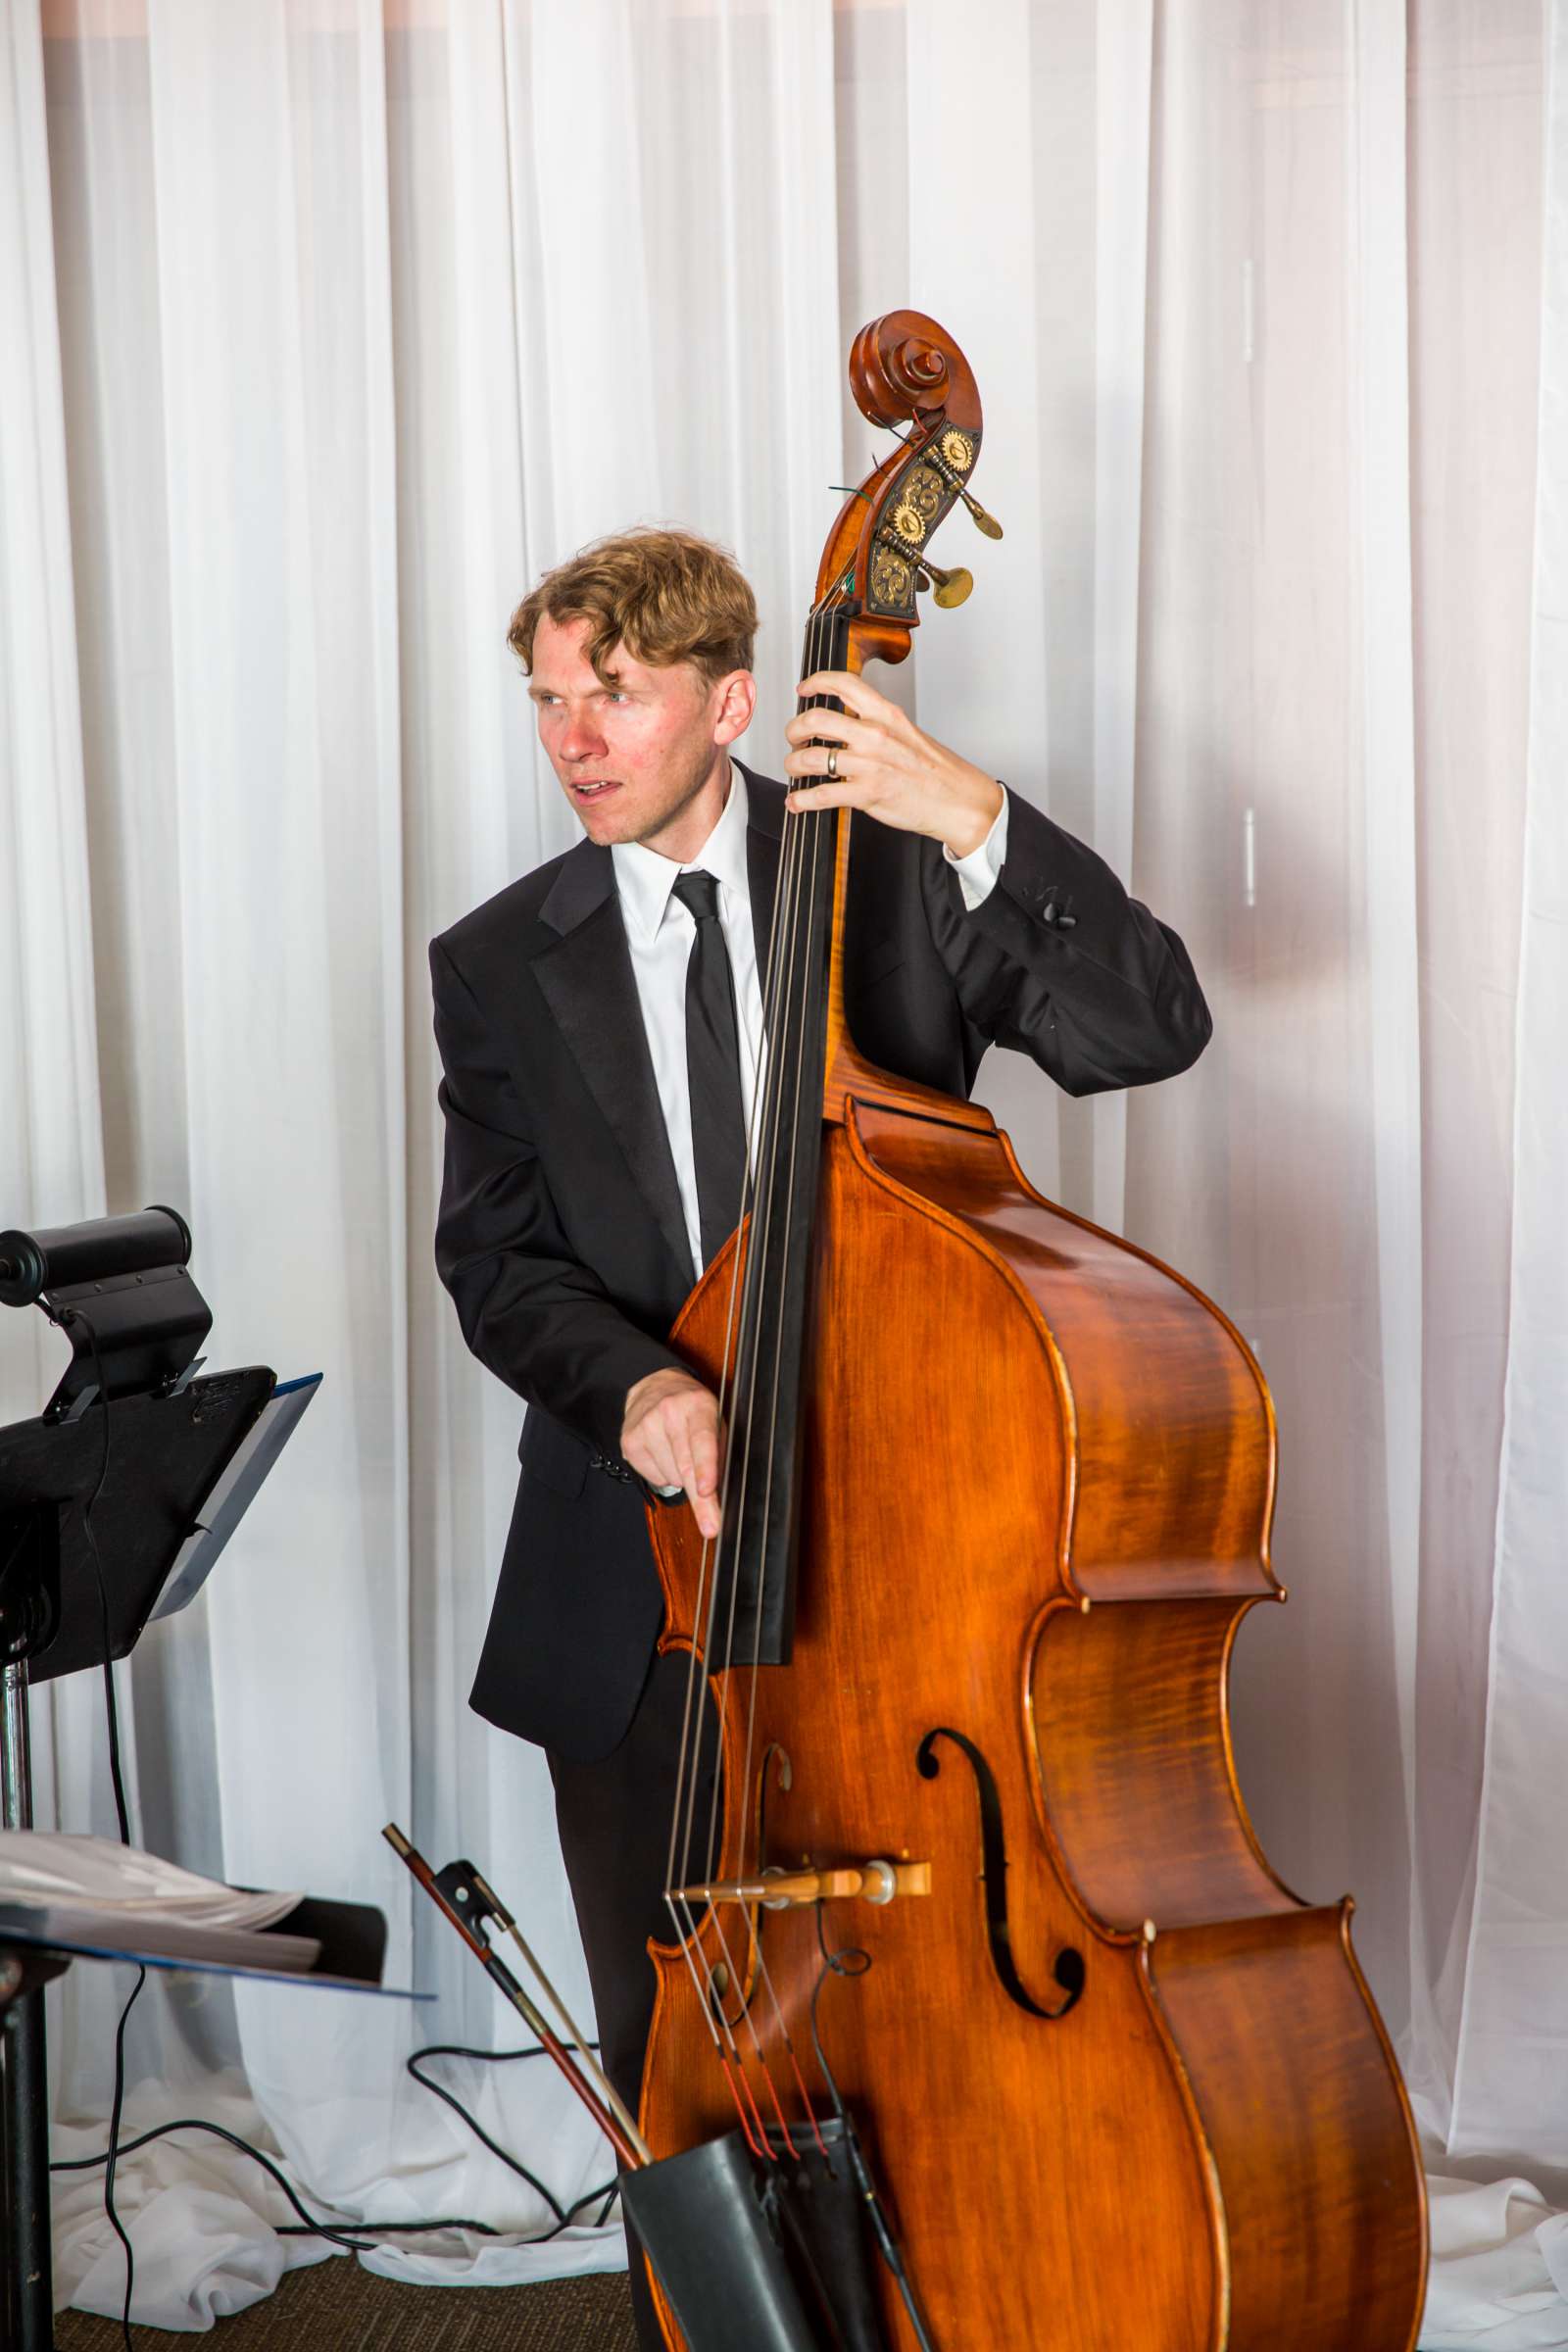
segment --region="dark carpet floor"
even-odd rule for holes
[[[192,2352],[204,2342],[219,2352],[636,2352],[625,2276],[599,2276],[520,2287],[475,2289],[425,2287],[382,2279],[346,2256],[288,2273],[274,2295],[219,2324],[206,2338],[136,2327],[132,2336],[138,2352]],[[119,2323],[68,2310],[56,2315],[56,2352],[123,2352]]]

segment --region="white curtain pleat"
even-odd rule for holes
[[[1488,1635],[1509,1309],[1509,1259],[1514,1173],[1514,1054],[1535,522],[1543,233],[1542,13],[1538,0],[1476,10],[1464,0],[1425,0],[1410,15],[1411,445],[1421,963],[1424,1277],[1423,1445],[1415,1858],[1421,1911],[1407,2072],[1422,2128],[1446,2146],[1468,1936],[1485,1721]]]
[[[1149,307],[1148,259],[1154,22],[1153,0],[1126,0],[1099,13],[1096,95],[1096,417],[1094,620],[1094,844],[1135,890],[1134,820],[1143,527],[1146,341]],[[1113,1093],[1096,1102],[1093,1113],[1092,1216],[1114,1233],[1125,1229],[1127,1097]]]
[[[8,1221],[42,1216],[61,1223],[101,1211],[103,1179],[80,709],[41,44],[35,9],[9,10],[0,28],[0,349],[7,353],[0,473],[0,819],[3,823],[0,1032]],[[58,1351],[37,1349],[37,1371]]]
[[[1418,959],[1409,415],[1406,184],[1407,57],[1404,14],[1366,0],[1350,0],[1355,122],[1348,157],[1354,266],[1350,288],[1349,368],[1358,394],[1350,489],[1355,512],[1353,572],[1359,655],[1351,680],[1363,792],[1366,987],[1375,1011],[1367,1039],[1375,1222],[1378,1373],[1370,1398],[1379,1426],[1386,1534],[1389,1678],[1399,1746],[1406,1837],[1399,1874],[1411,1886],[1412,1961],[1420,1947],[1419,1894],[1410,1878],[1415,1799],[1415,1688],[1420,1568],[1422,1301],[1421,1049]],[[1409,2011],[1408,1970],[1393,2022],[1401,2031]]]
[[[372,1831],[409,1786],[400,813],[388,280],[378,11],[318,23],[274,5],[230,22],[184,0],[154,0],[148,25],[173,692],[172,792],[177,809],[190,1218],[223,1358],[328,1375],[279,1483],[253,1510],[242,1548],[209,1589],[218,1809],[224,1874],[243,1883],[331,1889],[387,1911],[393,1981],[408,1971],[408,1886]],[[399,2012],[247,1989],[236,1997],[247,2076],[281,2143],[316,2193],[362,2195],[392,2168],[384,2080],[395,2055]]]
[[[1512,1271],[1480,1838],[1448,2143],[1455,2154],[1523,2155],[1568,2173],[1568,2066],[1563,2047],[1564,1954],[1568,1952],[1568,1857],[1561,1832],[1561,1764],[1568,1755],[1568,1592],[1560,1568],[1568,1513],[1568,1256],[1563,1240],[1563,1178],[1568,1165],[1568,1094],[1562,1082],[1562,1042],[1568,1031],[1568,6],[1549,6],[1539,440],[1516,1063]]]
[[[520,1407],[466,1357],[429,1257],[441,1152],[423,953],[430,933],[575,837],[504,640],[509,611],[542,567],[634,519],[679,519],[734,546],[759,592],[760,707],[746,756],[776,772],[816,556],[840,493],[883,446],[844,391],[848,336],[893,306],[933,311],[969,353],[988,418],[978,494],[1006,529],[997,545],[954,515],[935,556],[976,575],[961,611],[924,610],[912,662],[872,680],[1098,847],[1188,942],[1217,1017],[1212,1047],[1180,1084],[1075,1105],[998,1054],[980,1081],[1042,1187],[1166,1256],[1216,1296],[1260,1351],[1283,1428],[1276,1561],[1294,1596],[1243,1630],[1233,1709],[1242,1779],[1272,1860],[1311,1897],[1357,1891],[1357,1941],[1446,2164],[1560,2166],[1563,1889],[1551,1799],[1568,1764],[1560,1705],[1561,1133],[1564,509],[1565,0],[1006,1],[964,19],[910,0],[269,0],[248,10],[74,0],[28,1],[0,31],[0,1223],[173,1200],[191,1214],[216,1360],[325,1371],[322,1394],[204,1602],[149,1637],[121,1682],[142,1832],[194,1866],[379,1902],[394,1923],[388,1975],[437,1991],[430,2011],[163,1983],[143,1993],[128,2039],[135,2121],[194,2109],[270,2136],[310,2191],[390,2219],[454,2212],[536,2233],[548,2210],[400,2069],[420,2038],[514,2049],[519,2029],[382,1855],[389,1814],[439,1860],[464,1849],[526,1901],[531,1936],[574,2003],[589,2007],[541,1757],[480,1725],[465,1704],[513,1499]],[[144,2264],[135,2316],[185,2326],[251,2299],[310,2250],[245,2163],[164,2147],[120,2174]],[[1568,2345],[1559,2227],[1535,2194],[1444,2184],[1427,2344]],[[566,2202],[606,2177],[598,2140],[547,2068],[450,2058],[439,2075]],[[38,1701],[41,1814],[107,1828],[101,1686],[83,1675]],[[74,2150],[101,2136],[120,1976],[75,1969],[55,2004],[60,2111]],[[620,2260],[590,2212],[568,2236],[376,2254],[393,2275],[502,2281]],[[60,2203],[61,2282],[93,2308],[118,2308],[118,2250],[79,2180]],[[64,1351],[35,1314],[0,1322],[6,1417],[36,1410]],[[1544,22],[1555,64],[1543,199]]]
[[[1384,1017],[1367,985],[1377,928],[1367,848],[1401,787],[1363,717],[1380,618],[1360,587],[1374,522],[1362,503],[1367,480],[1388,481],[1391,578],[1398,579],[1399,467],[1361,403],[1382,268],[1403,250],[1398,172],[1372,182],[1362,168],[1362,112],[1373,105],[1349,11],[1324,7],[1161,11],[1154,61],[1134,880],[1188,941],[1215,1014],[1215,1040],[1189,1078],[1127,1099],[1126,1230],[1203,1285],[1256,1348],[1278,1405],[1282,1464],[1273,1552],[1291,1606],[1252,1614],[1236,1644],[1232,1716],[1242,1784],[1274,1867],[1311,1900],[1356,1891],[1356,1943],[1396,2032],[1407,2017],[1410,1898],[1389,1544],[1378,1177],[1385,1103],[1369,1033]],[[1401,1031],[1390,1048],[1407,1091],[1418,1040]],[[1397,49],[1401,28],[1382,11],[1377,32]],[[1396,703],[1398,676],[1375,681]]]
[[[387,68],[397,368],[404,811],[408,856],[403,1013],[408,1060],[411,1524],[410,1692],[415,1742],[410,1833],[436,1864],[465,1852],[526,1908],[530,1939],[578,2016],[592,2011],[554,1834],[549,1778],[542,1755],[489,1731],[466,1707],[515,1491],[519,1405],[467,1356],[430,1255],[441,1155],[423,942],[521,871],[567,845],[573,829],[554,784],[537,770],[531,717],[504,633],[522,582],[554,558],[558,414],[541,368],[550,346],[534,180],[539,110],[558,121],[582,55],[535,44],[529,11],[401,12],[388,27]],[[397,2152],[376,2210],[390,2217],[467,2215],[509,2231],[538,2234],[556,2219],[539,2196],[481,2151],[426,2090],[404,2083],[392,2104]],[[543,2063],[489,2065],[462,2056],[433,2062],[433,2076],[566,2204],[608,2178],[604,2145],[564,2086]],[[414,1917],[414,1981],[440,1993],[437,2010],[412,2020],[405,2038],[514,2052],[529,2036],[423,1901]],[[624,2259],[618,2228],[596,2229],[538,2245],[470,2239],[466,2250],[413,2239],[363,2259],[384,2275],[494,2283],[614,2266]],[[562,31],[601,39],[600,64],[612,65],[613,21],[585,9]]]
[[[119,200],[133,182],[132,158],[145,156],[145,73],[122,76],[100,123],[104,172],[97,221],[108,260],[96,302],[81,273],[59,260],[77,246],[73,230],[88,198],[79,171],[88,108],[79,85],[62,112],[60,44],[48,43],[47,98],[59,311],[60,377],[53,389],[71,455],[69,525],[62,505],[50,601],[74,583],[85,785],[85,856],[73,884],[74,915],[37,948],[31,975],[53,991],[83,950],[90,958],[99,1102],[73,1095],[92,1074],[71,1066],[55,1042],[36,1032],[29,1048],[34,1086],[58,1111],[103,1118],[86,1184],[69,1185],[55,1169],[29,1212],[44,1223],[187,1196],[180,1029],[170,998],[178,994],[178,951],[164,953],[174,926],[173,842],[158,771],[167,746],[168,649],[160,468],[137,463],[162,428],[159,369],[135,370],[111,389],[119,338],[150,277],[146,218]],[[122,1764],[133,1833],[205,1868],[220,1868],[220,1841],[213,1806],[211,1654],[199,1612],[116,1672]],[[32,1698],[35,1819],[114,1835],[102,1682],[86,1675],[40,1687]],[[125,2044],[132,2075],[156,2068],[168,2099],[208,2084],[236,2055],[231,2007],[217,1987],[202,2001],[171,1980],[154,1976],[143,1989]],[[101,2116],[111,2089],[114,2030],[132,1979],[123,1970],[75,1970],[49,1991],[49,2040],[62,2110]],[[0,1328],[0,1367],[34,1376],[4,1379],[8,1416],[36,1410],[59,1369],[64,1348],[32,1312]],[[81,537],[78,525],[107,475],[124,480],[135,506],[122,534]],[[61,2251],[63,2287],[110,2231],[101,2219]],[[56,790],[28,794],[36,816],[58,820],[82,808],[62,776]],[[14,868],[24,890],[49,869],[41,858]],[[45,89],[33,87],[38,141],[45,130]],[[9,1195],[18,1211],[32,1194],[25,1181]],[[20,362],[30,346],[9,337],[3,347]],[[8,152],[26,154],[32,139],[22,129]],[[24,708],[30,685],[20,681],[10,708]]]
[[[0,23],[0,1193],[6,1224],[59,1224],[104,1213],[105,1198],[95,1007],[94,953],[66,441],[41,42],[36,11],[23,7]],[[44,1827],[64,1818],[113,1835],[101,1680],[85,1676],[36,1690],[30,1704],[33,1817]],[[38,1313],[6,1314],[0,1330],[0,1422],[34,1414],[62,1372],[70,1351]],[[96,1981],[51,1987],[47,2016],[56,2052],[83,2051],[94,2093],[107,2088],[112,1988],[101,1971]],[[129,1788],[135,1788],[135,1727],[123,1672],[119,1673]]]
[[[903,284],[885,280],[872,311],[910,306],[938,318],[956,338],[975,373],[986,425],[974,492],[1004,526],[1000,544],[976,533],[960,508],[954,511],[933,559],[946,567],[965,564],[976,578],[972,598],[957,610],[942,611],[926,596],[905,691],[920,723],[947,743],[985,745],[985,764],[1027,798],[1053,812],[1055,758],[1050,711],[1040,691],[1040,654],[1052,627],[1041,557],[1046,493],[1034,404],[1054,359],[1040,337],[1038,307],[1044,276],[1035,237],[1038,188],[1084,167],[1081,150],[1059,165],[1034,137],[1035,45],[1062,37],[1056,14],[1010,0],[988,11],[987,38],[977,44],[969,20],[933,0],[911,0],[907,11],[907,261]],[[977,1090],[1011,1135],[1032,1181],[1054,1196],[1061,1178],[1055,1105],[1011,1054],[991,1054]],[[1061,396],[1094,397],[1080,378]],[[869,453],[873,437],[862,423],[859,445]],[[871,681],[888,689],[888,675],[878,667]]]

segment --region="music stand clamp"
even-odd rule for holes
[[[72,1341],[72,1360],[40,1416],[0,1431],[0,1817],[8,1829],[32,1827],[27,1693],[30,1683],[104,1663],[106,1611],[111,1660],[128,1654],[153,1614],[170,1614],[192,1598],[318,1384],[318,1376],[280,1388],[265,1366],[197,1379],[212,1315],[188,1272],[192,1237],[177,1211],[156,1206],[138,1214],[29,1232],[0,1232],[0,1305],[38,1304]],[[53,2345],[46,2051],[41,1969],[9,2002],[0,2038],[0,2132],[3,2135],[3,2207],[11,2278],[0,2284],[0,2352],[46,2352]],[[113,1410],[113,1446],[93,1406]],[[96,1557],[84,1524],[90,1500]]]

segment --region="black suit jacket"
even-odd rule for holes
[[[581,1762],[609,1753],[625,1732],[649,1667],[662,1613],[640,1492],[617,1457],[625,1396],[643,1375],[679,1362],[664,1338],[696,1278],[608,850],[585,841],[501,892],[433,942],[430,952],[447,1145],[435,1256],[470,1349],[527,1402],[518,1494],[470,1703],[491,1722]],[[873,1062],[964,1097],[992,1042],[1023,1051],[1073,1096],[1152,1081],[1188,1067],[1209,1037],[1210,1018],[1182,942],[1129,895],[1102,860],[1020,798],[1010,795],[1006,858],[997,886],[972,914],[938,844],[862,819],[854,828],[846,998],[852,1036]],[[749,772],[749,875],[761,968],[785,818],[783,786]]]

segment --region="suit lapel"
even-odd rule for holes
[[[745,778],[748,798],[747,855],[749,891],[753,919],[756,965],[765,998],[772,917],[780,863],[785,813],[785,788],[772,780],[759,776],[736,760]]]
[[[546,1003],[626,1161],[634,1181],[690,1285],[695,1275],[674,1163],[660,1101],[609,850],[584,840],[569,853],[539,913],[561,936],[529,964]]]

